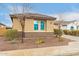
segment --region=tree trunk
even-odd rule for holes
[[[61,37],[59,33],[58,34],[59,42],[61,38],[59,37]],[[59,32],[61,28],[60,22],[59,25]]]
[[[25,34],[24,31],[24,26],[22,26],[22,36],[21,43],[25,42],[24,41]]]

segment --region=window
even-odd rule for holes
[[[74,28],[75,27],[71,26],[71,30],[74,30]]]
[[[34,22],[34,30],[38,30],[38,21],[36,19]]]
[[[77,29],[79,29],[79,26],[77,26]]]
[[[39,29],[44,30],[44,21],[42,19],[40,26],[41,28]]]

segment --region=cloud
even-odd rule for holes
[[[57,18],[58,21],[61,17],[62,20],[72,21],[73,20],[79,20],[79,12],[65,12],[67,13],[58,14],[50,15]]]
[[[79,13],[75,12],[73,13],[65,13],[63,18],[66,20],[79,20]]]
[[[17,5],[17,4],[14,4],[14,5],[8,5],[7,8],[9,10],[9,12],[13,14],[13,13],[23,13],[23,12],[31,12],[31,7],[26,5],[27,6]],[[24,8],[24,9],[23,8]],[[24,10],[24,11],[23,11]]]
[[[12,5],[8,5],[7,8],[10,14],[16,13],[18,11],[19,12],[18,8],[16,6]]]
[[[65,20],[70,21],[75,20],[79,20],[79,9],[77,4],[73,5],[75,6],[71,6],[71,11],[66,12],[58,14],[51,15],[58,18],[57,19],[58,21],[60,17],[62,19]]]

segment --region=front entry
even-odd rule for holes
[[[34,20],[34,31],[41,31],[41,32],[45,30],[45,21],[43,20]]]

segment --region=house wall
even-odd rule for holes
[[[25,24],[25,32],[33,32],[34,30],[34,20],[32,19],[26,19]]]
[[[53,32],[54,27],[53,23],[54,25],[54,21],[52,20],[46,20],[45,23],[45,30],[36,30],[38,31],[34,30],[34,19],[26,19],[25,24],[25,32]],[[18,22],[17,18],[14,18],[13,21],[13,29],[17,29],[18,31],[22,31],[21,25],[19,21]],[[37,21],[40,22],[40,20]],[[40,25],[39,23],[38,25]]]
[[[58,25],[54,25],[54,29],[58,29],[60,27]]]
[[[5,26],[1,25],[0,26],[0,36],[3,36],[7,30]]]
[[[34,19],[27,19],[26,22],[28,22],[24,24],[26,24],[26,28],[25,26],[26,30],[24,31],[29,32],[53,32],[54,27],[53,23],[54,25],[54,21],[52,20],[47,20],[43,22],[45,22],[44,27],[45,25],[45,30],[40,30],[40,29],[39,27],[37,31],[35,30],[34,29]],[[40,27],[40,20],[38,20],[38,24]],[[27,26],[28,24],[28,28],[27,30]]]
[[[54,21],[52,20],[47,20],[47,32],[53,32],[54,26]]]
[[[61,29],[66,30],[71,30],[71,27],[73,27],[73,30],[77,30],[77,26],[75,24],[71,23],[69,24],[66,25],[68,26],[61,26]]]
[[[21,25],[19,21],[18,20],[20,19],[14,18],[13,19],[13,23],[12,28],[18,30],[18,31],[22,31]]]
[[[72,24],[68,24],[67,27],[68,30],[71,30],[71,26],[73,26],[74,30],[77,30],[77,26],[75,24],[71,23]]]
[[[63,26],[62,24],[61,29],[65,30],[66,28],[67,30],[67,25]]]
[[[72,30],[79,30],[79,22],[73,22],[71,23],[70,23],[65,26],[61,25],[61,29],[64,30],[71,30],[71,27],[72,25],[74,29]],[[58,25],[54,25],[54,28],[57,29],[58,29],[59,26]]]

